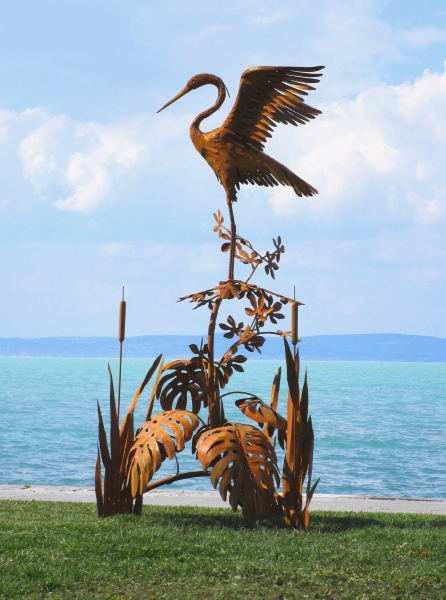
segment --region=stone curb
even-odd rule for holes
[[[345,512],[379,512],[429,514],[446,515],[446,499],[428,499],[390,498],[367,496],[315,494],[311,504],[312,510],[336,511]],[[73,502],[83,502],[96,503],[94,487],[57,486],[34,486],[26,487],[18,485],[0,485],[0,499],[15,500],[23,500]],[[173,489],[169,490],[156,490],[144,495],[144,505],[185,506],[191,506],[217,508],[229,508],[227,503],[223,502],[217,491],[192,491]]]

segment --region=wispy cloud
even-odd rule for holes
[[[234,27],[218,24],[214,24],[216,25],[211,25],[199,30],[196,34],[192,35],[186,35],[184,39],[193,39],[208,38],[218,36],[223,33],[228,32],[234,29]]]
[[[185,272],[194,273],[214,273],[220,270],[226,261],[226,254],[223,258],[219,253],[216,245],[208,244],[191,245],[179,244],[163,244],[146,241],[135,242],[129,241],[119,242],[98,243],[97,254],[100,258],[138,262],[142,263],[155,261],[164,268],[172,269],[178,261],[178,257],[181,256]]]
[[[129,184],[143,187],[151,176],[175,172],[185,168],[191,173],[202,164],[194,157],[192,165],[188,165],[187,156],[195,152],[188,138],[188,130],[192,115],[165,114],[155,118],[150,114],[106,123],[77,121],[66,115],[54,115],[44,108],[38,107],[19,112],[0,109],[0,153],[3,163],[3,179],[14,189],[9,195],[4,194],[7,186],[3,185],[0,207],[7,207],[14,203],[20,204],[33,198],[53,205],[57,210],[89,214],[99,207],[114,204],[125,194],[124,190]],[[13,181],[7,173],[21,173],[22,179]],[[28,196],[22,192],[28,189]]]
[[[121,285],[125,284],[135,333],[201,332],[205,315],[175,301],[184,292],[204,289],[226,273],[226,259],[211,234],[211,211],[225,207],[224,191],[190,142],[188,131],[192,117],[215,101],[215,89],[202,90],[157,116],[154,112],[195,73],[206,70],[222,76],[231,91],[236,92],[241,71],[254,64],[326,65],[323,79],[308,101],[324,109],[323,115],[303,128],[279,127],[265,150],[321,190],[316,198],[298,198],[287,188],[242,187],[236,209],[239,233],[247,235],[260,250],[270,247],[270,236],[280,233],[287,249],[277,284],[284,293],[296,284],[306,308],[302,322],[308,333],[400,330],[445,335],[446,244],[445,240],[446,196],[444,161],[446,134],[446,75],[427,72],[414,81],[413,74],[420,64],[435,70],[446,40],[444,19],[436,2],[432,11],[420,2],[416,11],[402,11],[401,3],[372,0],[284,0],[280,4],[259,0],[187,3],[176,0],[147,7],[111,3],[105,27],[103,11],[89,11],[87,21],[83,2],[67,10],[62,2],[57,28],[51,28],[51,3],[35,12],[34,29],[21,28],[3,39],[5,54],[14,56],[14,68],[4,64],[4,102],[17,110],[0,110],[0,204],[4,260],[1,267],[3,335],[90,334],[109,331],[115,320]],[[220,125],[236,93],[213,118],[202,123],[205,130]],[[8,3],[11,22],[21,23],[20,3]],[[75,22],[84,24],[80,48]],[[256,280],[271,285],[259,268]],[[29,108],[40,102],[59,109]],[[33,38],[35,31],[49,33]]]
[[[433,44],[446,42],[446,29],[442,29],[432,25],[428,26],[408,29],[400,33],[399,38],[403,43],[413,48],[418,48]]]
[[[366,208],[368,202],[392,220],[409,221],[428,224],[440,221],[446,216],[446,184],[444,176],[444,144],[446,140],[446,73],[425,73],[413,83],[396,86],[383,85],[358,95],[355,100],[345,100],[322,107],[324,115],[306,126],[311,129],[311,136],[306,139],[305,148],[296,144],[299,137],[295,135],[295,154],[290,153],[291,165],[300,176],[319,188],[320,196],[309,200],[299,200],[288,190],[279,188],[271,194],[270,201],[276,214],[303,212],[310,216],[332,220],[343,206],[361,208],[361,218],[367,220],[374,211]],[[346,213],[341,211],[342,219]]]
[[[256,25],[266,27],[278,22],[282,21],[292,16],[292,11],[278,11],[267,14],[257,15],[252,18],[252,22]]]
[[[20,143],[18,153],[23,164],[24,177],[31,182],[36,193],[45,198],[46,192],[54,192],[54,187],[66,192],[52,203],[59,209],[87,213],[103,201],[112,184],[123,172],[128,171],[139,164],[147,150],[147,145],[137,139],[141,123],[139,120],[108,124],[75,122],[65,116],[49,116],[44,123],[29,133]]]

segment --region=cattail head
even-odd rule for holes
[[[119,317],[118,334],[118,338],[119,342],[123,342],[125,338],[125,331],[126,309],[126,303],[124,299],[124,287],[123,289],[123,298],[120,303]]]
[[[293,345],[295,345],[299,342],[298,335],[298,312],[299,302],[292,302],[291,305],[291,340]]]

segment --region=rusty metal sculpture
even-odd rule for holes
[[[234,259],[236,228],[232,205],[237,199],[236,193],[241,184],[254,184],[270,187],[280,185],[291,186],[298,196],[313,196],[318,191],[282,164],[263,152],[264,145],[277,123],[298,125],[304,124],[322,112],[304,103],[303,97],[316,88],[308,84],[319,82],[320,72],[324,67],[251,67],[242,74],[237,98],[231,111],[221,127],[205,133],[200,130],[200,124],[220,108],[225,100],[227,88],[221,78],[211,74],[199,74],[189,79],[185,87],[157,112],[160,112],[183,96],[191,91],[208,84],[216,86],[218,90],[218,98],[214,105],[197,116],[190,126],[190,136],[195,147],[211,167],[225,190],[230,219],[232,239],[230,254],[228,280],[234,279]]]
[[[209,476],[213,485],[234,510],[241,506],[245,518],[265,517],[283,511],[287,526],[306,530],[309,525],[309,506],[318,481],[311,485],[314,439],[311,419],[308,415],[308,390],[306,373],[301,391],[299,386],[298,309],[300,302],[255,285],[249,282],[260,265],[274,280],[284,249],[280,236],[273,240],[274,250],[258,253],[249,241],[237,235],[232,206],[240,183],[255,183],[266,186],[291,185],[298,195],[314,195],[317,191],[285,167],[262,152],[263,144],[276,123],[304,123],[321,112],[304,104],[302,98],[316,81],[314,74],[322,68],[259,67],[249,69],[243,74],[235,106],[221,128],[205,134],[198,129],[200,122],[220,107],[225,97],[225,86],[221,79],[212,75],[196,75],[164,108],[191,90],[211,82],[219,88],[217,103],[195,119],[190,129],[193,143],[213,169],[225,189],[231,225],[226,228],[221,212],[214,213],[214,230],[223,242],[221,252],[230,252],[228,279],[209,289],[180,298],[192,302],[196,308],[207,306],[211,312],[206,343],[191,344],[192,358],[164,363],[160,357],[156,360],[136,394],[120,430],[116,412],[112,380],[110,400],[112,453],[110,457],[100,411],[99,446],[96,473],[96,484],[99,516],[128,511],[140,514],[143,494],[163,485],[193,477]],[[260,352],[268,334],[281,336],[284,342],[288,395],[286,420],[278,411],[281,369],[277,372],[272,385],[270,405],[250,392],[223,392],[235,370],[242,373],[246,356],[239,354],[241,347],[250,352]],[[250,321],[237,323],[231,315],[218,324],[227,339],[234,341],[220,359],[215,357],[215,333],[222,303],[233,299],[247,301],[245,312]],[[139,396],[156,369],[157,373],[144,422],[133,437],[133,412]],[[177,455],[191,439],[193,451],[203,470],[180,473]],[[226,422],[224,404],[231,396],[242,413],[256,424]],[[285,317],[281,311],[285,304],[291,305],[291,331],[265,330],[268,323],[274,325]],[[153,481],[153,477],[167,458],[177,460],[177,474]],[[251,268],[246,280],[234,280],[234,259]],[[102,490],[100,455],[106,470],[104,486],[109,509],[105,509]],[[281,473],[275,449],[276,440],[285,452],[283,468]],[[163,412],[153,415],[154,404],[157,399]],[[207,408],[207,420],[203,421],[199,415],[202,408]],[[307,479],[305,502],[303,491]],[[287,338],[291,338],[292,350]]]
[[[108,367],[110,379],[110,448],[109,448],[102,414],[99,403],[97,404],[99,422],[98,441],[98,448],[95,473],[95,490],[99,518],[128,513],[141,514],[142,506],[142,495],[132,496],[130,489],[126,482],[128,457],[134,443],[134,411],[139,398],[162,360],[161,354],[153,363],[144,380],[136,392],[121,426],[119,426],[119,412],[116,408],[116,404],[113,379],[110,367]],[[104,478],[102,481],[101,466],[101,458],[104,469]]]

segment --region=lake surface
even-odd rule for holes
[[[315,433],[314,478],[321,477],[317,492],[324,493],[435,498],[446,498],[446,363],[307,362],[310,397],[310,412]],[[100,401],[103,411],[107,413],[109,386],[106,359],[34,358],[0,358],[0,483],[42,485],[93,485],[97,438],[97,417],[96,400]],[[273,377],[281,363],[277,361],[258,361],[245,363],[245,374],[235,374],[227,391],[242,390],[253,392],[268,402]],[[126,409],[152,361],[145,359],[127,359],[123,365],[122,410]],[[187,447],[180,457],[181,470],[196,470],[200,465]],[[209,489],[209,481],[200,478],[179,482],[177,488]],[[135,424],[141,424],[146,410],[150,389],[144,392],[135,414]],[[225,410],[228,420],[247,422],[229,398]],[[286,416],[286,383],[283,377],[279,410]],[[164,476],[174,472],[175,464],[167,460],[156,476]],[[118,364],[114,359],[111,364],[117,382]]]

